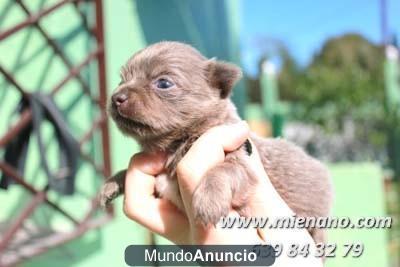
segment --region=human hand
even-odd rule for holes
[[[156,198],[154,194],[155,176],[163,171],[165,160],[165,155],[161,153],[155,154],[136,154],[131,160],[126,176],[124,210],[126,215],[152,231],[178,244],[236,244],[240,243],[249,244],[256,244],[262,241],[255,229],[224,229],[200,225],[195,222],[193,212],[191,208],[191,197],[202,176],[211,168],[224,160],[225,152],[235,151],[248,138],[249,132],[247,124],[241,122],[240,124],[219,126],[209,130],[196,141],[178,165],[177,170],[180,189],[186,212],[179,211],[169,200]],[[239,216],[236,212],[232,210],[230,216]]]
[[[242,229],[234,228],[230,229],[203,225],[196,223],[191,206],[192,195],[196,187],[205,173],[219,163],[224,161],[225,153],[238,149],[249,137],[249,128],[244,122],[232,125],[225,125],[214,127],[201,136],[193,145],[178,165],[177,170],[180,189],[186,212],[184,213],[179,210],[168,200],[155,198],[154,194],[155,176],[163,171],[165,160],[165,155],[161,153],[155,154],[147,154],[139,153],[132,158],[127,172],[125,190],[124,211],[126,215],[155,233],[161,235],[177,244],[259,244],[265,241],[269,243],[288,243],[309,242],[311,246],[315,246],[311,237],[306,230],[286,229],[273,230],[267,229]],[[254,193],[249,201],[251,215],[257,217],[267,217],[290,216],[294,214],[277,192],[271,183],[262,165],[257,151],[253,145],[253,152],[250,158],[251,167],[259,179]],[[310,257],[306,259],[296,258],[290,259],[281,255],[274,266],[287,266],[287,264],[295,264],[299,266],[322,266],[321,260]],[[233,209],[229,216],[239,216]]]

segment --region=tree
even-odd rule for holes
[[[327,41],[323,46],[320,52],[313,59],[310,65],[306,68],[297,81],[297,85],[293,85],[294,93],[302,103],[305,109],[305,117],[326,126],[326,122],[335,127],[339,127],[344,118],[349,117],[360,119],[368,117],[378,112],[380,117],[384,116],[383,111],[384,101],[383,56],[384,54],[382,48],[371,43],[360,35],[354,34],[348,34],[338,38],[334,38]],[[373,114],[368,114],[370,110]]]
[[[309,65],[301,68],[286,49],[280,49],[282,62],[279,77],[280,96],[282,100],[290,101],[293,107],[292,118],[301,121],[320,125],[329,132],[337,132],[341,130],[344,122],[350,118],[354,122],[357,132],[357,138],[374,146],[378,150],[383,149],[386,143],[386,130],[388,126],[385,120],[385,110],[383,65],[384,55],[383,47],[374,44],[359,34],[346,34],[341,36],[329,39],[324,43],[320,51],[315,54]],[[255,88],[256,82],[252,81],[251,85]]]

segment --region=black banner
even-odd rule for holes
[[[275,261],[275,252],[272,246],[266,245],[183,245],[179,246],[175,245],[129,245],[125,251],[125,261],[127,265],[132,266],[196,266],[200,265],[213,266],[271,266]]]

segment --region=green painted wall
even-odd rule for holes
[[[349,217],[353,220],[363,217],[378,217],[387,216],[384,199],[383,176],[382,171],[378,164],[366,163],[361,163],[357,164],[351,163],[342,163],[328,166],[334,182],[335,194],[335,201],[333,211],[333,216],[344,217]],[[388,255],[387,229],[331,229],[328,234],[328,243],[337,244],[336,257],[327,260],[326,267],[372,267],[376,266],[385,267],[389,266]],[[342,257],[345,244],[350,244],[358,242],[364,244],[364,253],[358,258],[346,257]]]

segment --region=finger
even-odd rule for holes
[[[127,172],[127,176],[125,180],[125,196],[131,199],[146,197],[150,196],[154,194],[154,176],[162,172],[165,162],[165,155],[161,153],[153,154],[138,153],[131,158]]]
[[[166,157],[165,153],[161,152],[153,153],[153,154],[141,152],[136,154],[131,158],[128,169],[133,171],[138,170],[144,173],[150,175],[154,175],[152,176],[159,174],[163,169],[165,164],[166,158]]]
[[[229,125],[223,125],[212,128],[205,133],[197,140],[179,163],[177,167],[178,179],[181,192],[190,198],[199,182],[207,171],[219,163],[223,162],[225,157],[225,152],[233,151],[239,148],[249,136],[249,129],[247,124],[243,121],[238,123]]]
[[[176,208],[169,201],[155,198],[154,193],[155,179],[154,175],[158,174],[164,169],[165,155],[161,154],[145,154],[141,153],[134,156],[131,160],[127,173],[125,181],[125,188],[124,211],[127,216],[147,228],[151,231],[161,235],[175,242],[179,242],[181,238],[185,238],[185,231],[188,231],[188,225],[186,217]]]
[[[190,236],[190,229],[187,217],[180,211],[169,201],[165,199],[159,199],[155,198],[144,203],[133,211],[127,212],[125,211],[128,217],[145,227],[152,232],[153,232],[166,238],[176,244],[188,244]]]

